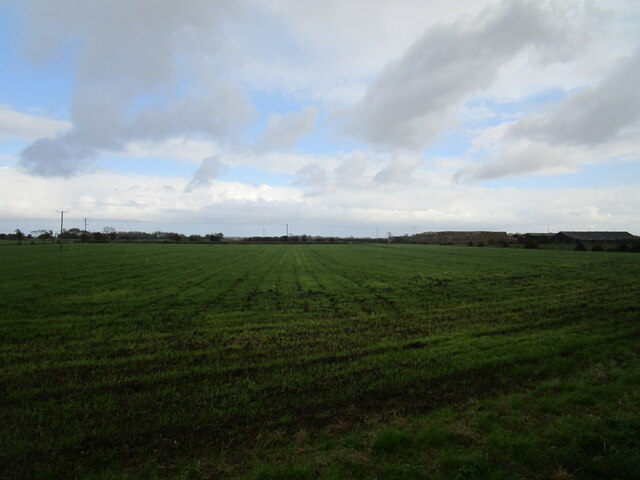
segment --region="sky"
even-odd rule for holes
[[[621,230],[640,235],[640,3],[636,0],[577,1],[507,0],[497,1],[357,0],[0,0],[0,232],[60,229],[60,211],[65,211],[64,227],[99,231],[109,225],[119,230],[172,231],[188,234],[222,232],[228,236],[292,234],[369,237],[447,230],[494,230],[514,233],[572,230]]]

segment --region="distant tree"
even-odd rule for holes
[[[207,235],[205,238],[212,242],[219,242],[224,238],[224,234],[220,232],[216,233],[215,233]]]
[[[117,239],[117,233],[115,228],[110,226],[106,226],[104,227],[103,228],[103,232],[107,237],[108,239],[112,240],[112,241]]]
[[[621,243],[617,245],[615,250],[619,252],[627,252],[629,249],[626,243]]]
[[[586,251],[586,248],[584,244],[580,242],[578,242],[575,247],[575,251]]]
[[[188,239],[190,242],[198,242],[202,240],[202,238],[201,236],[196,234],[193,234],[189,236]]]
[[[81,232],[81,230],[77,228],[73,228],[66,230],[59,235],[59,238],[66,239],[76,239],[80,238]]]
[[[47,231],[41,231],[41,232],[38,236],[38,238],[43,239],[41,240],[46,241],[48,239],[49,239],[53,242],[54,237],[52,229]]]
[[[16,229],[15,232],[15,238],[17,239],[19,246],[22,242],[22,241],[25,237],[24,233],[19,229]]]
[[[95,242],[103,243],[108,241],[108,235],[100,232],[94,232],[92,235]]]

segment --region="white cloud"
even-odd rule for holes
[[[488,89],[502,68],[521,54],[534,55],[540,67],[559,62],[565,62],[584,51],[585,45],[593,36],[590,27],[605,15],[591,8],[573,9],[571,4],[505,1],[495,7],[487,8],[472,20],[467,19],[429,29],[402,57],[388,65],[369,87],[364,97],[349,114],[346,126],[347,131],[357,137],[376,144],[416,148],[424,146],[446,128],[452,125],[455,111],[469,95]]]
[[[221,71],[216,71],[221,49],[220,40],[234,17],[240,14],[234,2],[207,2],[192,0],[180,3],[164,0],[130,2],[119,0],[111,2],[83,3],[70,2],[65,8],[42,1],[36,1],[26,6],[31,24],[28,37],[34,56],[45,56],[71,38],[80,37],[77,59],[76,84],[70,109],[72,130],[53,139],[38,140],[22,152],[22,163],[29,172],[43,176],[71,175],[82,169],[86,162],[104,151],[119,152],[131,141],[160,140],[186,134],[202,134],[218,138],[227,138],[235,129],[251,120],[253,109],[245,93],[237,86],[227,81]]]
[[[376,2],[374,8],[368,0],[328,0],[321,2],[290,0],[262,1],[250,0],[245,22],[236,26],[235,37],[229,46],[230,55],[235,59],[251,58],[251,61],[236,61],[233,65],[242,83],[256,90],[270,92],[275,91],[332,108],[350,104],[362,97],[371,76],[377,74],[384,64],[397,57],[429,26],[481,8],[484,3],[473,0],[453,0],[445,3],[427,2],[420,0],[404,0],[400,2]]]
[[[640,148],[640,91],[637,86],[637,80],[640,76],[640,49],[634,55],[621,59],[614,68],[595,86],[587,87],[566,96],[561,102],[549,106],[538,113],[522,116],[513,122],[489,129],[476,139],[475,146],[487,150],[489,159],[480,164],[469,165],[459,170],[454,176],[457,181],[467,181],[488,180],[511,176],[544,175],[573,172],[585,165],[606,162],[613,158],[629,158],[637,161]]]
[[[613,70],[594,87],[587,87],[567,96],[561,103],[545,110],[539,114],[524,116],[511,127],[511,132],[514,136],[534,139],[556,144],[572,144],[593,146],[614,139],[620,135],[640,136],[640,89],[638,85],[640,78],[640,48],[635,54],[620,60]]]
[[[261,225],[275,223],[304,223],[314,227],[314,232],[330,235],[350,226],[369,227],[368,234],[373,236],[376,225],[395,234],[409,233],[408,226],[416,226],[419,230],[458,229],[483,229],[517,231],[541,231],[549,224],[552,229],[622,229],[640,233],[640,205],[630,200],[636,195],[636,187],[622,187],[543,190],[521,190],[510,188],[488,188],[466,185],[425,188],[420,185],[372,185],[368,188],[355,189],[334,185],[333,189],[306,196],[302,188],[278,187],[214,180],[206,187],[185,191],[187,180],[180,178],[160,178],[99,172],[77,176],[67,179],[34,177],[6,167],[0,167],[0,198],[4,218],[38,219],[55,216],[55,208],[69,210],[69,218],[109,219],[154,222],[181,222],[186,232],[205,219],[208,224],[228,224],[225,234],[233,235],[243,225]],[[352,230],[350,234],[358,234],[361,230]],[[148,228],[155,229],[156,225],[150,224]]]
[[[52,137],[61,134],[70,129],[71,126],[69,122],[58,120],[48,118],[17,111],[6,105],[0,105],[0,141],[5,140],[33,140],[43,137]]]
[[[31,58],[41,65],[73,69],[73,85],[69,122],[60,122],[0,107],[0,138],[34,140],[22,153],[23,173],[3,168],[0,195],[3,216],[39,216],[52,205],[92,217],[250,223],[304,221],[335,225],[388,223],[396,226],[421,224],[426,228],[539,229],[551,220],[564,229],[623,225],[623,229],[634,229],[639,207],[630,188],[528,191],[483,188],[472,182],[497,178],[565,173],[612,159],[638,160],[638,58],[622,61],[636,49],[640,8],[632,2],[547,1],[519,0],[497,2],[404,0],[400,2],[257,0],[186,1],[156,0],[93,2],[33,0],[14,4],[25,13],[25,37]],[[108,169],[109,161],[137,157],[151,163],[157,158],[192,165],[193,177],[176,178],[115,174],[92,169],[92,159],[103,156],[100,167]],[[329,141],[316,150],[305,149],[310,142],[297,142],[309,133]],[[255,142],[242,140],[255,137],[257,117],[269,119]],[[537,98],[562,90],[563,101],[551,94],[543,107]],[[30,177],[25,171],[48,178]]]

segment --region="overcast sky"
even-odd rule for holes
[[[66,210],[65,228],[82,228],[86,217],[91,231],[107,225],[129,230],[173,230],[188,234],[223,231],[226,235],[283,235],[287,223],[291,234],[370,236],[440,230],[500,230],[512,232],[574,230],[627,230],[640,235],[640,3],[636,0],[553,1],[299,0],[0,0],[0,231],[59,229],[57,210]]]

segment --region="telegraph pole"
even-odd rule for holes
[[[289,234],[288,223],[287,225],[286,223],[286,235],[288,238]]]
[[[60,234],[64,233],[63,232],[63,223],[64,213],[70,213],[67,211],[56,211],[61,214]]]
[[[84,231],[86,234],[87,230],[87,218],[84,218]]]

